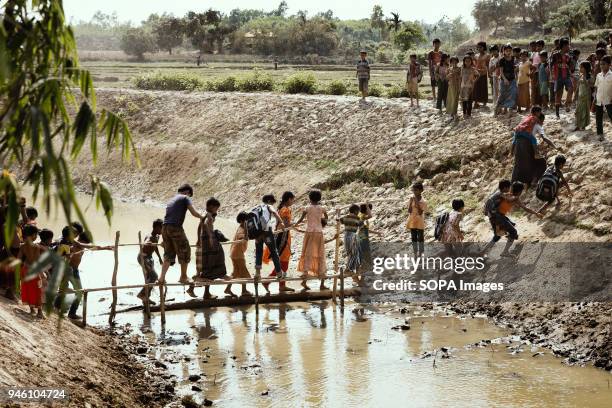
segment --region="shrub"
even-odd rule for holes
[[[381,97],[383,92],[381,87],[377,84],[370,84],[369,86],[369,90],[368,95],[374,97]]]
[[[205,87],[205,82],[199,77],[192,75],[181,73],[165,73],[158,72],[151,74],[147,74],[134,77],[133,80],[135,87],[139,89],[150,90],[165,90],[180,91],[200,89]]]
[[[208,90],[216,92],[232,92],[237,90],[237,78],[233,76],[229,76],[229,77],[218,79],[213,80],[208,82],[206,88]]]
[[[305,73],[299,72],[294,74],[287,78],[285,82],[283,87],[285,92],[291,94],[303,93],[310,94],[315,94],[317,87],[317,81],[315,77],[312,73]]]
[[[387,90],[387,97],[392,98],[408,97],[409,95],[407,89],[404,87],[396,85],[394,85]]]
[[[325,93],[331,95],[345,95],[347,92],[347,87],[346,83],[340,80],[334,80],[328,84],[327,88]]]
[[[243,92],[271,91],[274,89],[274,82],[271,76],[267,74],[264,74],[257,70],[254,71],[254,72],[238,79],[236,83],[236,89]]]

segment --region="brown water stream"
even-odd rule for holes
[[[464,318],[414,307],[402,315],[392,306],[367,306],[366,319],[357,319],[351,310],[359,305],[348,302],[345,315],[331,301],[262,306],[257,321],[253,307],[229,308],[168,312],[166,328],[162,330],[158,314],[146,326],[141,313],[136,312],[117,315],[118,324],[131,324],[135,334],[142,335],[154,346],[148,357],[163,360],[180,383],[179,393],[201,395],[224,407],[381,406],[439,407],[446,406],[485,407],[612,407],[611,374],[594,368],[565,366],[547,350],[537,349],[508,337],[508,332],[484,318]],[[97,243],[112,243],[115,229],[121,229],[121,242],[137,243],[137,231],[148,232],[153,219],[163,216],[163,208],[148,204],[117,202],[112,227],[92,208],[86,213]],[[109,286],[113,260],[112,252],[97,252],[84,255],[81,276],[85,287]],[[118,284],[142,283],[142,272],[136,261],[137,247],[123,247],[120,251]],[[111,292],[91,293],[89,300],[89,323],[104,326]],[[119,308],[139,304],[134,290],[119,291]],[[38,225],[52,228],[58,235],[64,222],[56,217],[48,219],[42,214]],[[234,232],[234,223],[221,219],[216,226],[230,239]],[[188,215],[185,227],[191,240],[195,243],[196,220]],[[188,299],[180,287],[169,291],[168,298]],[[390,329],[407,320],[411,330],[399,331]],[[176,267],[169,272],[168,281],[179,279]],[[192,383],[187,378],[192,374],[202,375],[199,381]],[[450,348],[449,358],[442,358],[441,347]],[[485,339],[492,343],[481,347],[471,346]],[[191,384],[197,384],[203,392],[191,392]],[[87,204],[89,198],[81,195],[80,200]],[[212,291],[220,294],[221,286]],[[247,256],[253,257],[251,247]]]

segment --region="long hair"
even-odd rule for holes
[[[286,206],[286,203],[291,199],[295,198],[295,196],[293,192],[289,191],[285,191],[282,195],[280,205],[279,203],[278,210],[279,210]]]

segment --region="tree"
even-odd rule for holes
[[[574,0],[574,1],[558,8],[557,11],[551,13],[548,21],[545,25],[545,27],[553,30],[557,30],[569,36],[570,40],[578,35],[582,30],[588,26],[591,20],[591,15],[588,3],[583,0]]]
[[[397,32],[402,26],[402,21],[400,18],[399,13],[391,12],[392,17],[387,20],[387,23],[390,30],[392,30],[397,33]]]
[[[387,24],[385,20],[383,10],[380,5],[374,5],[370,19],[370,24],[373,29],[379,31],[381,38],[386,38],[387,30]]]
[[[483,31],[489,28],[493,25],[494,29],[493,35],[496,35],[499,28],[505,24],[509,16],[509,12],[512,8],[511,0],[480,0],[475,3],[472,13],[480,30]]]
[[[286,1],[282,0],[277,8],[270,13],[273,16],[281,17],[285,17],[286,14],[288,10],[288,6]]]
[[[135,152],[132,139],[127,124],[114,113],[104,110],[97,112],[95,92],[90,73],[79,67],[76,46],[72,30],[66,23],[61,0],[12,0],[5,2],[0,14],[0,99],[0,154],[4,168],[0,177],[0,193],[2,201],[4,244],[8,246],[14,238],[19,215],[20,188],[16,179],[8,169],[24,169],[23,183],[33,186],[33,199],[43,197],[39,202],[48,214],[52,203],[58,206],[69,223],[76,216],[87,227],[82,210],[76,200],[70,160],[78,157],[87,142],[95,165],[98,155],[98,135],[104,135],[107,151],[120,146],[123,159],[129,160]],[[48,309],[50,309],[66,264],[55,253],[48,251],[30,271],[30,275],[40,272],[44,268],[52,266],[54,270],[47,289]],[[109,222],[112,216],[113,206],[109,188],[93,175],[90,186],[98,208],[102,208]]]
[[[218,28],[222,21],[222,16],[220,12],[212,9],[210,9],[203,13],[189,12],[185,19],[185,31],[193,46],[201,52],[213,52],[216,43],[218,43],[220,34]]]
[[[598,26],[602,28],[606,26],[609,11],[605,8],[612,9],[612,4],[611,6],[609,0],[590,0],[590,8],[593,18],[594,23]]]
[[[121,50],[123,51],[128,55],[134,56],[139,60],[144,60],[144,53],[151,52],[155,52],[157,49],[156,42],[154,36],[143,28],[130,28],[122,35],[120,45]]]
[[[167,50],[169,54],[172,54],[172,49],[181,45],[183,41],[185,27],[182,19],[171,17],[162,17],[154,24],[153,31],[157,47],[162,50]]]
[[[401,31],[400,31],[394,35],[393,42],[404,51],[407,51],[420,43],[424,42],[426,39],[424,35],[421,27],[418,23],[414,22],[405,22]]]
[[[534,23],[538,26],[543,28],[548,19],[551,12],[557,9],[565,2],[562,0],[529,0],[529,6],[530,14]]]

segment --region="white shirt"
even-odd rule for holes
[[[603,72],[598,73],[595,83],[596,90],[595,97],[595,101],[596,105],[601,106],[612,104],[612,70],[608,70],[605,76]]]

